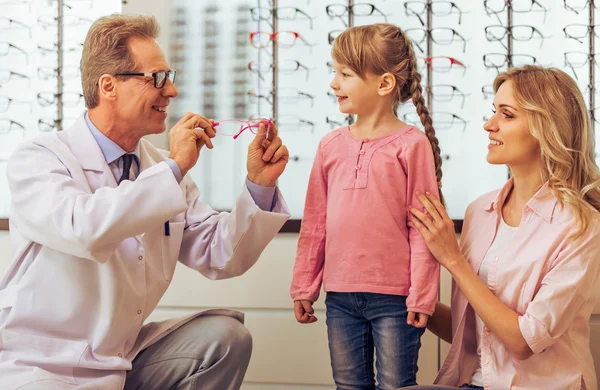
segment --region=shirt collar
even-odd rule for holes
[[[116,161],[127,152],[124,150],[117,144],[105,135],[93,124],[89,118],[87,110],[84,115],[85,120],[90,131],[92,135],[98,144],[106,160],[107,164],[110,164]],[[139,141],[133,153],[136,157],[136,160],[139,161],[140,147]]]
[[[527,203],[525,207],[530,209],[548,223],[551,223],[554,212],[558,201],[549,188],[549,182],[546,182]],[[512,189],[514,185],[514,179],[512,176],[504,185],[493,200],[488,205],[485,210],[489,212],[494,210],[499,213],[509,193]]]

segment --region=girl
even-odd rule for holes
[[[335,76],[330,85],[337,98],[341,113],[357,115],[356,123],[338,129],[326,135],[320,142],[310,177],[291,290],[296,318],[301,323],[316,322],[312,306],[318,297],[322,282],[327,295],[325,300],[329,343],[334,381],[339,389],[375,389],[374,354],[376,358],[377,389],[391,389],[416,383],[417,361],[421,335],[435,307],[439,281],[439,268],[417,230],[407,222],[408,206],[420,207],[414,191],[438,193],[442,177],[440,151],[430,116],[422,95],[421,76],[417,70],[417,60],[411,43],[402,30],[392,24],[378,24],[350,28],[338,36],[333,43],[332,54]],[[402,122],[397,116],[398,105],[409,100],[413,101],[425,129],[425,133]]]
[[[484,195],[472,203],[466,211],[460,249],[445,210],[434,198],[419,195],[430,216],[414,209],[415,223],[435,257],[451,274],[454,280],[451,308],[440,303],[429,325],[431,330],[452,345],[435,382],[446,386],[494,389],[578,389],[598,390],[597,381],[589,343],[589,322],[594,306],[600,267],[600,173],[594,159],[594,137],[583,97],[573,79],[559,69],[526,66],[512,69],[496,77],[493,114],[483,127],[491,139],[487,159],[490,164],[507,164],[514,176],[500,189]],[[420,389],[439,388],[419,385]]]

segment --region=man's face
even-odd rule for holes
[[[149,134],[158,134],[164,132],[166,128],[165,120],[167,116],[166,110],[171,98],[178,96],[178,91],[172,82],[168,78],[163,88],[155,88],[153,77],[132,76],[118,81],[116,98],[117,106],[117,117],[129,128],[141,132],[140,137]],[[133,56],[137,65],[137,69],[125,69],[121,72],[146,72],[151,73],[159,71],[168,71],[170,68],[160,47],[154,39],[144,38],[131,38],[128,43],[130,52]]]

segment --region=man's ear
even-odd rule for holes
[[[108,100],[113,100],[116,98],[117,86],[116,79],[113,75],[105,74],[100,77],[98,82],[99,96],[100,96]]]
[[[389,73],[384,73],[381,77],[380,75],[379,81],[378,94],[381,96],[385,96],[393,92],[396,86],[396,79],[393,74]]]

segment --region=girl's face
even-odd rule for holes
[[[360,78],[356,73],[346,66],[333,61],[333,67],[335,74],[330,86],[337,98],[340,112],[347,114],[363,115],[372,112],[373,105],[381,99],[378,93],[379,82],[379,78],[373,75],[367,74],[365,79]]]
[[[500,87],[495,96],[493,106],[493,114],[484,125],[484,129],[489,133],[489,140],[487,161],[492,164],[507,164],[513,171],[519,167],[531,167],[540,163],[540,149],[538,141],[532,135],[524,112],[520,110],[513,96],[512,81],[506,81]]]

